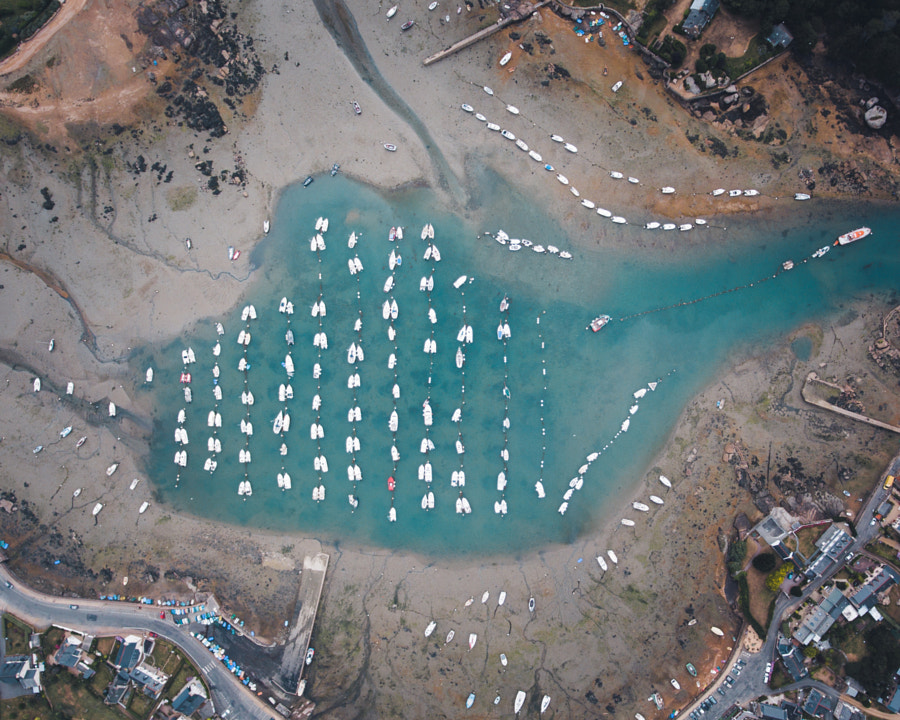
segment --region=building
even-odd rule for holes
[[[73,672],[86,680],[92,677],[96,673],[90,666],[91,658],[85,658],[83,654],[83,644],[81,639],[75,636],[68,636],[52,658],[52,661],[57,664],[68,668]]]
[[[135,635],[129,635],[122,639],[119,651],[113,664],[117,669],[128,672],[135,668],[141,661],[143,657],[142,646],[142,641],[140,637]]]
[[[689,13],[681,25],[686,35],[692,38],[699,37],[702,31],[709,23],[719,8],[719,0],[693,0],[690,6]]]
[[[818,578],[825,574],[832,565],[845,560],[845,555],[854,540],[845,525],[835,523],[830,526],[815,543],[817,550],[812,557],[809,565],[803,573],[811,580]]]
[[[792,35],[784,24],[785,23],[780,23],[774,27],[772,31],[766,39],[769,44],[775,49],[786,49],[794,39]]]
[[[814,687],[803,705],[803,711],[808,715],[815,717],[823,717],[827,714],[833,713],[837,704],[837,698],[829,696]]]
[[[186,684],[170,703],[174,710],[186,716],[189,716],[201,707],[207,700],[206,690],[198,679],[194,678],[189,678]]]
[[[38,661],[36,655],[17,655],[6,657],[0,667],[0,681],[9,684],[16,684],[29,693],[38,694],[41,690],[41,674],[44,670],[44,664]]]
[[[890,589],[892,585],[900,581],[900,577],[892,568],[882,567],[874,577],[850,596],[849,600],[859,616],[875,611],[875,606],[878,602],[878,595]],[[877,621],[878,617],[873,616]]]
[[[787,712],[784,708],[766,703],[760,703],[759,708],[760,717],[764,720],[788,720]]]
[[[833,587],[817,606],[810,612],[806,616],[793,635],[801,645],[807,645],[811,642],[819,642],[828,631],[850,602],[837,587]]]
[[[776,650],[781,658],[782,662],[788,673],[792,678],[796,682],[808,676],[808,671],[804,663],[804,659],[797,647],[787,638],[779,633],[776,645]]]
[[[130,679],[138,686],[142,689],[145,694],[156,699],[164,688],[169,679],[169,675],[154,667],[142,662],[130,672]]]
[[[757,535],[769,545],[775,547],[789,535],[792,533],[795,527],[799,527],[799,523],[784,508],[776,507],[769,511],[771,512],[753,528],[752,532]]]

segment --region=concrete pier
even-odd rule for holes
[[[841,390],[840,386],[830,383],[819,378],[815,372],[810,372],[807,377],[801,390],[801,394],[805,402],[829,411],[836,413],[863,423],[900,434],[900,427],[895,426],[836,406],[818,398],[812,396],[812,393],[808,391],[810,383],[816,383],[827,386],[839,391]]]
[[[329,560],[329,555],[323,553],[319,553],[313,557],[307,556],[304,560],[297,602],[295,619],[290,628],[289,639],[285,646],[279,674],[276,681],[283,691],[296,695],[305,665],[305,659],[314,625]]]
[[[517,22],[529,16],[536,10],[549,4],[552,0],[542,0],[535,4],[528,2],[514,5],[511,10],[505,13],[493,24],[455,43],[449,47],[426,58],[422,63],[426,66],[445,58],[497,32],[512,23]]]

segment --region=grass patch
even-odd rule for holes
[[[826,526],[815,526],[801,529],[795,533],[798,543],[798,549],[805,558],[810,558],[816,550],[815,541],[825,533]]]
[[[114,677],[114,671],[105,663],[100,663],[99,658],[91,665],[96,672],[94,676],[88,682],[91,692],[98,696],[102,696],[104,690],[112,681]]]
[[[6,651],[7,655],[20,655],[29,653],[29,639],[33,630],[28,626],[16,618],[10,615],[3,615],[3,628],[6,639]]]
[[[170,209],[174,211],[185,211],[192,207],[196,202],[198,195],[197,187],[190,185],[172,188],[167,192],[167,203]]]
[[[128,711],[134,716],[141,718],[147,717],[152,709],[156,704],[156,700],[149,697],[142,692],[136,690],[132,694],[127,706]]]
[[[36,90],[39,86],[39,84],[30,74],[26,74],[9,84],[6,88],[7,92],[14,93],[29,94]]]
[[[56,713],[50,717],[92,718],[90,720],[122,720],[119,711],[104,704],[102,696],[94,693],[93,686],[85,683],[60,667],[52,667],[44,676],[45,693]]]
[[[35,696],[24,696],[8,700],[0,701],[0,716],[5,720],[34,720],[36,717],[41,719],[57,717],[57,715],[51,713],[51,709],[42,695]]]
[[[897,551],[893,548],[883,543],[878,539],[866,546],[866,550],[890,562],[896,562],[897,558]]]
[[[757,35],[752,38],[748,44],[746,52],[741,56],[733,58],[726,58],[726,70],[728,75],[733,79],[747,72],[770,57],[774,54],[770,49],[764,39]]]

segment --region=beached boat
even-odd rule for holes
[[[677,691],[681,689],[681,687],[678,681],[674,678],[673,678],[669,680],[675,690]]]
[[[698,675],[697,671],[695,667],[692,663],[688,662],[685,666],[689,674],[693,677],[697,677]]]
[[[612,90],[614,93],[619,91],[618,90],[622,87],[623,84],[623,80],[622,82],[621,80],[617,82],[612,86]]]
[[[621,179],[624,177],[623,173],[622,173],[618,171],[610,171],[610,173],[609,174],[611,178],[616,179]]]
[[[438,4],[437,0],[435,0],[429,4],[428,9],[429,11],[433,11],[438,5]]]
[[[847,245],[862,239],[871,234],[871,229],[867,227],[862,227],[839,236],[833,245]]]
[[[542,699],[540,709],[540,713],[542,714],[546,711],[549,706],[551,699],[550,695],[544,695]]]
[[[724,637],[724,632],[716,626],[712,626],[710,629],[712,633],[720,637]]]
[[[505,138],[509,140],[514,141],[516,140],[516,136],[511,132],[505,129],[501,131],[501,135]]]
[[[466,703],[466,707],[467,709],[471,708],[474,702],[475,698],[475,692],[471,692],[467,698]]]
[[[504,66],[508,63],[512,56],[512,52],[506,52],[501,58],[499,62],[500,66]]]
[[[535,600],[534,596],[529,598],[528,607],[529,611],[533,613],[535,609]]]
[[[677,226],[676,225],[675,223],[666,223],[661,226],[664,231],[668,231],[675,230]]]
[[[82,446],[83,446],[87,439],[87,436],[83,436],[76,442],[75,447],[76,449],[81,447]]]
[[[626,518],[622,518],[620,523],[624,526],[629,527],[634,527],[635,525],[634,521]]]
[[[141,505],[139,509],[139,514],[143,514],[148,508],[149,506],[149,502],[145,501],[141,504]]]
[[[627,219],[621,216],[616,216],[614,215],[611,219],[613,223],[620,224],[627,224]]]
[[[564,185],[568,185],[569,183],[568,178],[565,176],[561,174],[557,174],[556,178],[560,183]]]
[[[516,115],[520,114],[520,113],[519,109],[515,106],[511,105],[507,105],[506,107],[507,111],[514,115]]]
[[[599,332],[612,318],[608,315],[605,314],[598,316],[591,321],[590,328],[594,333]]]
[[[425,629],[424,633],[426,638],[430,636],[433,632],[436,627],[436,622],[432,620]]]
[[[794,199],[798,201],[802,201],[809,200],[811,196],[809,194],[805,193],[798,192],[794,194]]]
[[[571,188],[570,186],[570,191],[576,198],[580,196],[580,192],[573,185]]]
[[[482,122],[487,122],[487,119],[483,114],[479,113],[475,113],[474,117],[478,120]]]
[[[107,476],[110,476],[115,473],[115,472],[119,466],[119,463],[114,463],[109,466],[108,467],[106,471]]]
[[[461,105],[461,109],[468,113],[472,113],[474,112],[474,108],[470,105],[464,103]]]
[[[520,689],[517,693],[514,703],[514,714],[518,714],[522,708],[524,704],[526,697],[526,693]]]
[[[470,650],[473,649],[477,641],[477,634],[475,633],[470,633],[468,641],[468,645]]]
[[[564,145],[565,150],[566,150],[572,153],[576,153],[579,151],[578,150],[576,146],[570,143],[566,142]]]
[[[646,229],[656,229],[660,227],[661,225],[658,221],[653,221],[648,223],[644,225]]]
[[[743,191],[739,189],[733,189],[728,191],[728,196],[731,197],[737,197],[743,195]]]
[[[516,146],[521,150],[524,152],[529,152],[529,146],[522,140],[517,138],[516,142]]]
[[[722,195],[727,191],[723,188],[717,188],[711,192],[711,195],[716,196],[720,196]]]
[[[594,209],[596,206],[594,202],[590,200],[586,199],[582,199],[581,204],[585,207],[589,209]]]
[[[102,509],[103,508],[103,504],[98,502],[94,506],[92,511],[92,515],[96,516]]]
[[[642,512],[648,512],[650,507],[643,503],[636,501],[632,503],[633,508]]]
[[[618,558],[616,554],[613,550],[608,550],[607,553],[610,559],[613,563],[617,565],[618,563]]]
[[[757,196],[760,194],[758,190],[753,189],[743,190],[743,195],[749,197]]]
[[[694,226],[690,223],[684,223],[680,225],[679,226],[679,231],[690,231],[693,227]]]
[[[495,123],[489,122],[486,126],[488,130],[495,131],[499,131],[501,130],[500,126]]]
[[[531,158],[537,162],[541,163],[543,160],[542,156],[540,154],[533,150],[529,150],[528,153]]]
[[[675,188],[670,186],[666,186],[660,189],[663,194],[674,194],[675,192]]]
[[[494,91],[489,87],[484,85],[483,89],[485,93],[491,96],[495,95],[494,94]]]
[[[414,21],[410,19],[405,22],[401,25],[401,31],[406,31],[408,30],[414,25]]]
[[[604,572],[608,570],[608,566],[605,559],[600,555],[595,558],[596,559],[599,565]]]
[[[390,8],[389,9],[386,14],[387,19],[390,20],[395,15],[397,11],[399,6],[395,5]]]
[[[395,144],[389,143],[383,143],[383,145],[384,149],[390,152],[394,152],[397,150],[397,146]]]

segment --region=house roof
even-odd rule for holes
[[[185,715],[190,715],[205,703],[207,699],[205,690],[200,682],[195,679],[187,683],[171,702],[172,708],[177,711]]]
[[[761,715],[764,720],[787,720],[787,712],[783,708],[765,703],[761,703],[759,707]]]
[[[140,662],[142,655],[140,638],[134,636],[130,636],[123,641],[116,659],[115,664],[118,667],[127,670],[134,668]]]
[[[786,47],[793,41],[793,36],[784,24],[783,22],[774,27],[767,40],[773,47]]]

